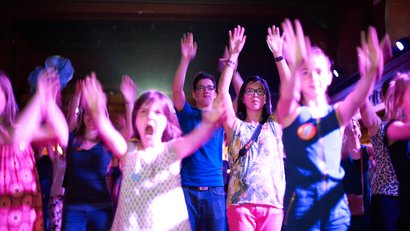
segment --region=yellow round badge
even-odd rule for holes
[[[305,123],[307,124],[302,124],[297,130],[297,134],[301,139],[306,141],[311,139],[315,136],[317,131],[316,126],[312,123]]]

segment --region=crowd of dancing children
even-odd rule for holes
[[[367,99],[383,72],[383,67],[389,56],[389,38],[380,42],[373,26],[361,34],[360,45],[357,49],[359,79],[354,89],[341,101],[329,105],[327,90],[332,81],[331,60],[319,47],[312,46],[299,21],[286,20],[282,24],[282,34],[278,26],[268,27],[266,41],[272,54],[280,79],[279,99],[275,108],[271,101],[271,92],[266,80],[259,76],[251,76],[242,80],[238,71],[238,58],[246,42],[245,28],[238,26],[229,31],[229,42],[219,66],[221,74],[218,83],[212,75],[202,72],[195,76],[191,87],[195,107],[187,101],[184,90],[185,80],[189,64],[196,56],[197,46],[192,33],[184,34],[181,40],[181,59],[174,76],[172,87],[173,100],[160,91],[150,89],[138,96],[137,87],[130,77],[122,76],[121,90],[125,104],[125,112],[115,125],[111,122],[107,108],[107,98],[94,71],[77,83],[65,117],[61,110],[61,90],[72,76],[74,71],[67,59],[55,56],[46,61],[46,66],[37,68],[30,80],[33,91],[32,97],[23,110],[19,113],[10,81],[4,72],[0,72],[0,224],[0,229],[9,230],[228,230],[397,230],[406,226],[410,213],[410,103],[410,73],[400,73],[383,86],[386,116],[381,120]],[[41,192],[34,153],[43,153],[45,149],[51,159],[52,183],[48,192]],[[355,119],[358,112],[369,132],[371,145],[360,144],[360,123]],[[227,153],[231,177],[224,188],[223,167],[223,145]],[[107,181],[107,171],[120,168],[122,174]],[[233,101],[229,90],[232,84],[237,97]],[[49,195],[47,200],[42,200],[42,193]]]

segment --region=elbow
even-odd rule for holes
[[[68,145],[69,136],[68,135],[68,131],[67,134],[62,135],[58,140],[59,143],[61,147],[66,148]]]
[[[69,130],[68,125],[61,127],[60,130],[62,131],[59,135],[58,140],[61,146],[63,147],[67,147],[69,138]]]
[[[68,136],[67,139],[58,139],[58,141],[59,145],[63,148],[67,148],[68,144]]]
[[[49,143],[49,141],[53,142],[57,142],[62,148],[66,148],[68,145],[69,136],[68,133],[68,129],[67,132],[54,133],[52,136],[46,139]]]
[[[183,85],[182,87],[173,85],[172,87],[172,91],[174,96],[182,96],[184,93]]]
[[[128,148],[127,144],[125,140],[122,140],[118,142],[118,145],[116,149],[113,153],[119,158],[120,158],[125,155],[128,150]]]
[[[104,134],[100,134],[100,137],[101,139],[108,148],[116,157],[120,158],[126,154],[128,150],[128,145],[126,141],[120,133],[115,131],[110,132],[111,135]]]

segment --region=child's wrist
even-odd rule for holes
[[[216,127],[216,123],[215,122],[208,119],[204,119],[202,122],[202,127],[205,128],[207,127],[212,129]]]
[[[225,65],[234,69],[235,71],[236,67],[236,62],[232,61],[228,59],[225,61]]]
[[[275,63],[276,63],[281,61],[285,58],[281,55],[277,56],[274,56],[274,59]]]

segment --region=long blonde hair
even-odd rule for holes
[[[410,86],[410,71],[405,73],[397,73],[396,75],[390,83],[386,95],[385,105],[386,109],[386,119],[389,120],[395,119],[402,120],[407,116],[410,116],[410,115],[405,115],[403,108],[404,101],[403,97],[407,87]]]

